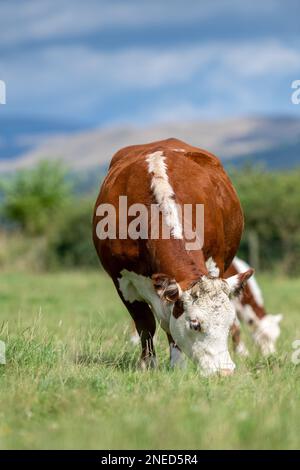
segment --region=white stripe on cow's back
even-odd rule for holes
[[[156,151],[156,152],[149,154],[146,159],[148,166],[148,170],[152,175],[151,187],[156,201],[164,216],[166,224],[170,229],[170,232],[173,237],[178,239],[182,239],[182,226],[179,218],[177,206],[174,200],[174,192],[172,187],[169,182],[167,171],[166,159],[162,151]]]
[[[255,276],[252,276],[247,282],[247,284],[256,302],[259,306],[263,306],[264,304],[263,298],[261,290],[256,281]],[[233,264],[236,269],[239,273],[247,271],[250,267],[246,262],[237,257],[235,257],[233,261]]]

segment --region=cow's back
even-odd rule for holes
[[[147,144],[127,147],[117,152],[112,159],[108,174],[103,183],[95,208],[104,203],[111,204],[118,209],[119,196],[127,196],[128,207],[135,203],[140,203],[149,207],[151,203],[157,202],[153,199],[152,177],[147,158],[151,154],[160,151],[164,157],[168,179],[174,193],[175,202],[181,205],[186,204],[203,204],[205,215],[203,252],[206,259],[211,255],[219,266],[222,273],[229,265],[238,248],[243,226],[243,218],[241,208],[235,191],[219,160],[213,154],[189,145],[177,139],[169,139]],[[122,240],[99,240],[96,234],[96,226],[99,219],[95,214],[94,219],[94,242],[100,258],[105,268],[112,276],[122,268],[130,269],[147,274],[147,258],[144,253],[147,249],[147,243],[143,240],[134,240],[130,239]],[[119,223],[117,209],[117,228]],[[169,242],[174,243],[175,239]]]

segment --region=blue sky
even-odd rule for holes
[[[252,114],[290,114],[299,116],[300,108],[291,104],[291,81],[300,78],[300,1],[254,0],[247,2],[240,0],[108,0],[44,0],[8,1],[0,0],[0,79],[5,80],[7,87],[7,104],[0,109],[1,117],[24,116],[78,124],[84,126],[94,126],[127,123],[135,125],[169,120],[212,119]]]

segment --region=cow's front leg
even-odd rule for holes
[[[147,304],[143,302],[135,301],[132,303],[126,302],[126,306],[135,324],[136,329],[140,337],[142,349],[141,357],[139,363],[140,368],[143,370],[151,368],[155,368],[157,364],[153,340],[156,328],[156,324],[154,316],[151,310]]]
[[[170,366],[173,368],[177,367],[181,368],[185,368],[186,366],[186,357],[182,352],[178,346],[176,344],[174,340],[170,334],[167,334],[168,339],[169,343],[170,353]]]
[[[236,319],[231,328],[231,332],[233,344],[234,351],[241,356],[245,357],[249,355],[249,351],[244,343],[241,339],[241,333],[240,324],[237,318]]]

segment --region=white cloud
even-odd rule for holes
[[[117,87],[124,89],[137,88],[141,89],[154,88],[186,82],[192,78],[197,78],[199,82],[212,80],[217,82],[221,85],[224,78],[231,77],[256,78],[273,73],[281,75],[298,72],[300,60],[300,50],[273,40],[261,42],[230,43],[216,42],[202,44],[194,44],[187,47],[172,48],[159,50],[155,48],[132,48],[110,52],[104,52],[82,46],[51,47],[26,55],[6,58],[0,61],[1,69],[6,71],[12,81],[18,81],[22,76],[28,84],[33,83],[47,84],[51,88],[55,88],[61,85],[65,88],[71,87],[78,82],[82,85],[95,84],[105,85],[107,90]],[[226,76],[219,75],[222,71]]]
[[[240,74],[247,77],[258,77],[266,73],[283,73],[286,68],[290,71],[295,71],[299,69],[300,49],[285,45],[276,40],[269,40],[262,42],[255,42],[235,47],[226,53],[225,60],[229,67],[236,69],[240,68]]]
[[[33,0],[28,0],[17,7],[14,0],[1,7],[0,26],[0,39],[2,45],[18,44],[25,40],[31,40],[52,39],[58,36],[65,37],[72,35],[77,35],[100,31],[109,27],[139,27],[146,24],[157,25],[166,23],[170,24],[204,18],[216,9],[204,3],[201,9],[197,8],[197,2],[190,1],[194,9],[186,8],[179,0],[172,0],[144,2],[128,0],[110,1],[90,0],[86,2],[75,0],[44,0],[40,2]]]
[[[135,93],[154,94],[150,104],[141,97],[141,107],[147,111],[149,119],[168,119],[174,116],[172,107],[176,116],[188,118],[204,115],[212,116],[221,113],[252,112],[264,110],[267,92],[272,95],[273,85],[286,77],[297,78],[300,60],[300,51],[279,41],[266,40],[258,42],[210,42],[203,44],[193,44],[186,47],[164,49],[150,48],[133,48],[105,52],[82,46],[49,47],[26,54],[9,56],[0,60],[0,69],[5,72],[2,78],[7,82],[9,108],[22,113],[29,111],[39,115],[46,110],[48,115],[71,117],[78,120],[83,116],[95,115],[97,111],[101,114],[102,106],[121,94],[131,96],[135,107],[135,118],[138,119],[139,107],[135,99]],[[115,114],[125,114],[128,109],[117,109]]]
[[[231,15],[233,23],[245,15],[249,20],[264,16],[268,19],[271,11],[274,16],[289,9],[287,4],[283,5],[277,0],[265,0],[259,3],[255,2],[244,3],[239,0],[217,0],[211,1],[187,0],[153,0],[149,1],[131,0],[45,0],[41,1],[31,0],[22,3],[18,0],[9,0],[11,1],[0,5],[0,45],[8,46],[21,44],[25,41],[39,41],[43,39],[51,40],[59,37],[66,38],[70,36],[84,35],[110,28],[115,28],[116,33],[118,28],[123,27],[132,29],[144,26],[170,26],[183,25],[187,28],[192,23],[199,22],[199,27],[209,24],[217,28],[224,15]]]

